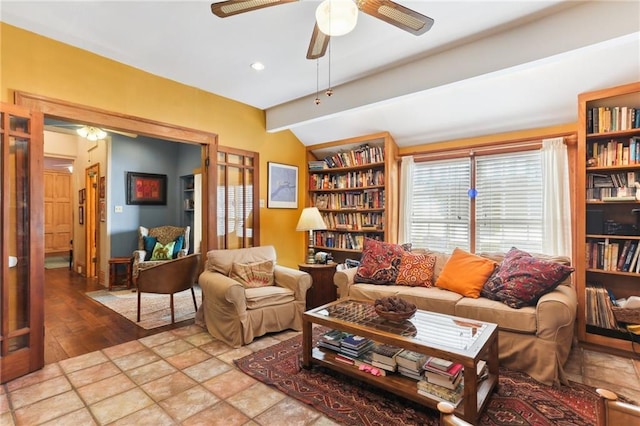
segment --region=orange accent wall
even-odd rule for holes
[[[220,145],[260,152],[260,199],[267,199],[267,162],[271,161],[298,166],[301,179],[306,165],[306,149],[290,130],[267,134],[264,111],[235,101],[157,76],[13,26],[0,22],[0,100],[13,104],[13,92],[17,90],[41,95],[111,111],[216,133]],[[279,264],[295,267],[305,258],[305,234],[294,230],[303,205],[305,186],[301,182],[299,192],[299,209],[261,209],[261,243],[275,245]]]

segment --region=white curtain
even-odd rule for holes
[[[399,235],[398,242],[402,244],[411,242],[412,212],[412,192],[411,188],[413,187],[414,160],[412,156],[403,156],[401,166],[399,212]]]
[[[571,256],[571,214],[569,180],[568,159],[567,149],[562,137],[542,140],[542,149],[543,205],[543,250],[545,254]]]

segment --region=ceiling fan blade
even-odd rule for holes
[[[228,0],[211,4],[211,9],[212,13],[219,17],[223,18],[259,9],[286,3],[295,2],[300,0]]]
[[[309,47],[307,52],[306,59],[317,59],[325,55],[329,43],[330,37],[321,31],[316,23],[313,31]]]
[[[369,15],[377,18],[415,35],[419,35],[424,33],[430,29],[434,24],[434,20],[429,17],[389,0],[361,0],[356,2],[361,11]]]

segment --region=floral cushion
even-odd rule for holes
[[[396,284],[401,285],[431,287],[433,284],[434,267],[436,262],[436,256],[425,254],[419,254],[408,252],[403,252],[401,257]]]
[[[494,275],[485,283],[482,293],[495,300],[499,300],[511,307],[517,309],[522,307],[535,305],[540,297],[554,289],[573,272],[574,268],[555,262],[538,259],[525,252],[513,247],[505,256]]]
[[[244,264],[242,263],[233,263],[231,267],[229,277],[241,283],[246,288],[256,288],[270,286],[274,284],[274,263],[271,259],[267,261],[264,261]]]
[[[407,243],[402,245],[384,242],[365,237],[361,262],[354,277],[354,282],[378,284],[394,284],[396,280],[401,259],[403,253],[411,250],[411,244]]]

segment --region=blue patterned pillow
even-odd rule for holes
[[[184,236],[180,235],[173,241],[175,242],[173,250],[172,258],[175,259],[178,257],[179,252],[183,249],[184,241]]]
[[[157,241],[157,237],[144,236],[143,239],[143,243],[144,249],[146,252],[144,261],[150,261]]]

